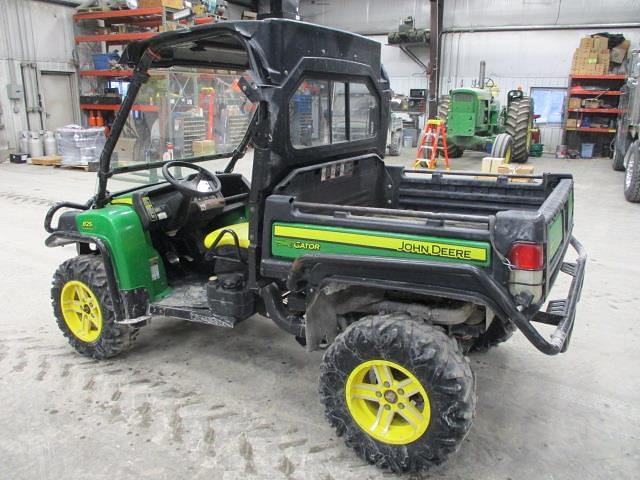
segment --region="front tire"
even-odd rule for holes
[[[509,164],[512,160],[513,148],[513,138],[508,134],[504,133],[496,136],[492,146],[491,157],[498,158],[503,158],[505,164]]]
[[[626,167],[624,187],[624,194],[626,199],[630,202],[636,203],[640,202],[640,140],[636,140],[630,145],[626,155]]]
[[[128,349],[132,344],[139,329],[128,325],[116,325],[113,305],[108,286],[105,268],[101,257],[94,255],[80,255],[64,262],[54,274],[51,295],[54,313],[58,326],[73,348],[82,355],[100,360],[112,357]]]
[[[327,418],[339,436],[344,435],[346,444],[367,462],[397,472],[417,472],[442,463],[451,454],[459,449],[471,426],[475,411],[475,380],[468,361],[462,354],[456,342],[434,327],[414,320],[406,314],[368,316],[349,326],[325,352],[321,368],[320,393]]]

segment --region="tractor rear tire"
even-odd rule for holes
[[[438,119],[442,120],[446,123],[448,119],[448,115],[450,107],[450,99],[451,101],[449,94],[441,97],[438,103]],[[450,144],[448,143],[447,153],[449,158],[461,158],[464,152],[464,149],[456,145]]]
[[[513,139],[513,148],[511,162],[516,163],[524,163],[528,160],[530,144],[530,131],[533,125],[533,108],[532,101],[528,96],[522,98],[513,100],[509,106],[507,113],[505,124],[505,133],[509,134]]]
[[[512,137],[508,133],[504,133],[496,136],[495,140],[494,140],[491,152],[491,156],[495,158],[504,158],[504,163],[508,164],[512,160],[513,154],[513,147],[514,141]]]
[[[630,145],[626,155],[628,156],[627,160],[624,187],[624,191],[625,197],[629,202],[638,203],[640,202],[640,140],[636,140]]]
[[[336,339],[323,356],[320,379],[320,395],[328,421],[362,459],[377,466],[397,473],[422,471],[444,462],[449,455],[458,450],[471,427],[476,405],[475,378],[467,358],[463,356],[456,341],[450,338],[437,328],[414,320],[409,315],[396,313],[368,316],[350,325]]]
[[[116,356],[131,347],[140,328],[116,324],[113,304],[107,281],[107,277],[102,258],[96,255],[80,255],[62,263],[54,274],[51,292],[53,309],[58,326],[72,347],[79,353],[85,356],[100,360]]]

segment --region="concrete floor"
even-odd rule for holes
[[[51,312],[49,293],[51,276],[59,263],[75,254],[73,247],[46,249],[42,223],[48,204],[61,199],[83,201],[94,191],[95,175],[84,172],[5,163],[0,165],[0,275],[0,479],[43,479],[234,479],[238,478],[349,479],[396,478],[361,462],[326,425],[316,392],[320,353],[308,354],[267,319],[255,317],[230,330],[161,319],[142,330],[134,349],[124,356],[101,363],[78,356],[58,331]],[[591,254],[571,349],[564,355],[549,358],[535,350],[520,334],[493,351],[470,357],[478,379],[477,421],[459,453],[423,478],[454,479],[637,479],[640,466],[640,343],[640,247],[640,206],[625,202],[622,192],[622,174],[612,171],[608,160],[561,160],[542,158],[531,161],[537,171],[574,172],[576,180],[575,233]],[[480,154],[453,161],[455,170],[478,167]]]

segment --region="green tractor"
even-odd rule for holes
[[[493,97],[490,84],[484,80],[484,62],[481,62],[479,85],[484,85],[484,88],[459,88],[451,90],[449,95],[441,98],[439,104],[438,117],[446,122],[447,132],[448,155],[452,158],[461,157],[465,149],[487,151],[487,145],[492,145],[491,156],[505,158],[505,163],[525,163],[528,159],[533,123],[533,99],[525,96],[521,90],[512,90],[507,93],[507,106],[501,109],[499,104]]]

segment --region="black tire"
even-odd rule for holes
[[[533,125],[533,106],[532,101],[528,96],[520,99],[516,99],[511,102],[507,111],[505,123],[505,133],[509,134],[513,139],[513,146],[511,163],[523,163],[527,162],[529,154],[529,136],[530,130]]]
[[[508,134],[504,133],[496,136],[492,146],[491,156],[495,158],[505,158],[505,163],[509,163],[513,156],[513,138]]]
[[[631,140],[626,132],[624,135],[620,135],[616,137],[614,148],[613,158],[612,163],[612,169],[615,171],[625,171],[624,159],[625,161],[625,155],[629,148]]]
[[[624,194],[626,199],[630,202],[636,203],[640,202],[640,140],[636,140],[630,145],[625,157],[626,163],[626,169],[624,187]]]
[[[402,149],[402,141],[403,143],[402,135],[397,132],[392,133],[392,138],[388,148],[390,156],[400,156]]]
[[[491,348],[507,341],[513,334],[517,328],[511,321],[503,321],[495,317],[486,332],[482,334],[472,342],[468,349],[469,352],[485,352]]]
[[[79,353],[85,356],[100,360],[115,356],[131,347],[139,328],[116,324],[112,301],[108,286],[106,273],[101,257],[94,255],[80,255],[62,263],[55,273],[53,279],[51,293],[52,303],[55,317],[58,326],[73,348]],[[99,337],[95,341],[88,343],[77,337],[71,330],[64,319],[61,307],[61,293],[65,284],[73,280],[80,281],[90,288],[93,294],[97,298],[102,316],[102,326]]]
[[[446,95],[441,97],[438,103],[438,118],[442,120],[446,123],[448,119],[448,115],[450,106],[450,96]],[[447,151],[449,158],[461,158],[465,150],[459,146],[451,144],[448,140]]]
[[[454,452],[458,450],[471,427],[476,405],[475,379],[468,360],[462,354],[456,341],[448,337],[440,329],[416,321],[406,314],[389,314],[368,316],[349,326],[325,352],[322,363],[320,381],[320,395],[328,421],[336,429],[338,436],[344,436],[346,445],[353,448],[359,457],[381,468],[387,468],[395,472],[417,472],[442,463]],[[367,360],[383,359],[394,362],[409,370],[420,382],[428,393],[431,414],[429,424],[425,432],[412,443],[395,445],[377,440],[360,428],[349,412],[345,395],[345,385],[353,369]]]

